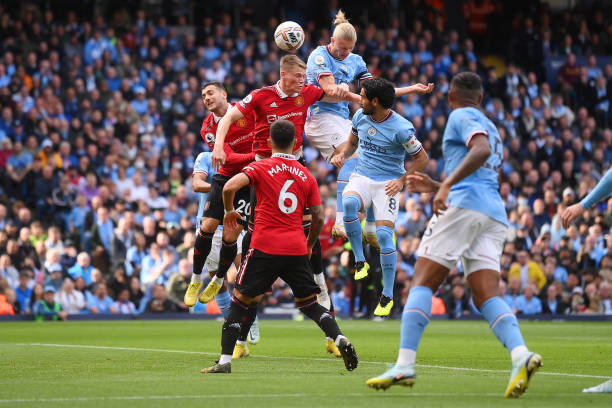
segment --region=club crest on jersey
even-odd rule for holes
[[[236,122],[236,126],[242,128],[244,128],[246,125],[246,120],[245,118],[241,118]]]
[[[376,129],[374,127],[370,127],[368,130],[368,133],[370,136],[374,136],[376,133]]]
[[[205,134],[205,139],[206,143],[210,145],[214,145],[215,141],[215,136],[214,134],[209,132]]]
[[[295,105],[298,106],[298,107],[303,105],[304,103],[304,99],[302,95],[298,95],[295,100]]]
[[[319,55],[315,57],[315,63],[320,66],[325,66],[325,61],[323,56]]]

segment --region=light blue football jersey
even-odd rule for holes
[[[445,172],[447,176],[455,170],[467,155],[469,150],[467,145],[472,136],[479,133],[485,133],[488,137],[491,153],[486,162],[476,171],[452,187],[448,198],[450,207],[459,207],[481,212],[502,223],[508,225],[505,208],[499,193],[498,176],[503,160],[503,145],[497,129],[493,123],[478,109],[471,107],[466,107],[453,110],[449,116],[443,138],[443,153],[445,164]]]
[[[211,156],[212,152],[203,152],[198,155],[194,164],[193,173],[202,172],[207,174],[206,181],[210,183],[215,172],[212,165]],[[208,193],[202,193],[198,192],[195,193],[198,200],[197,227],[199,227],[204,213],[204,209],[207,199]]]
[[[310,55],[307,62],[306,83],[320,86],[318,81],[321,74],[332,74],[337,85],[344,83],[349,84],[357,79],[364,80],[373,77],[368,71],[366,65],[361,56],[351,53],[343,60],[337,60],[330,54],[326,46],[318,46]],[[327,102],[317,102],[309,108],[309,115],[325,112],[333,113],[347,119],[349,118],[348,102],[329,103]]]
[[[382,122],[376,122],[368,115],[364,115],[361,108],[354,114],[352,122],[353,133],[359,137],[357,165],[355,169],[356,173],[367,177],[375,181],[385,181],[398,178],[405,173],[404,160],[406,152],[411,155],[418,153],[422,147],[416,136],[413,124],[392,110],[389,110],[389,114]]]

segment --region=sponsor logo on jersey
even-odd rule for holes
[[[361,147],[365,150],[376,153],[382,154],[386,154],[387,152],[386,148],[382,146],[379,146],[374,143],[368,138],[366,139],[368,140],[361,139],[359,140],[360,146]]]
[[[302,95],[298,95],[295,100],[294,102],[297,107],[302,106],[304,103],[304,99]]]
[[[268,123],[272,123],[276,121],[277,119],[277,115],[267,115],[267,119]]]
[[[374,136],[376,133],[376,128],[372,127],[371,126],[368,130],[368,134],[371,136]]]
[[[339,64],[340,69],[343,71],[347,72],[348,70],[347,66],[343,64]]]

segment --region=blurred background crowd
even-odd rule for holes
[[[499,289],[518,314],[612,314],[612,200],[598,205],[565,231],[559,213],[590,191],[612,162],[612,16],[610,2],[564,2],[468,0],[451,4],[437,0],[383,1],[374,7],[363,2],[296,2],[290,9],[275,2],[245,1],[212,2],[208,7],[182,0],[146,0],[125,7],[124,2],[92,0],[81,2],[7,1],[0,8],[0,313],[25,313],[55,319],[78,313],[124,313],[188,311],[182,301],[190,277],[197,205],[190,185],[195,156],[207,149],[198,132],[207,114],[199,93],[204,81],[220,81],[227,87],[229,100],[239,100],[253,89],[277,82],[280,54],[271,37],[278,22],[289,19],[300,22],[307,38],[297,54],[305,60],[313,48],[329,42],[331,18],[341,6],[359,32],[355,52],[364,58],[372,75],[385,77],[399,86],[433,82],[436,90],[430,95],[410,95],[397,101],[394,109],[412,122],[431,159],[427,171],[435,179],[444,179],[441,141],[449,110],[446,98],[451,77],[462,70],[476,71],[484,81],[483,108],[498,127],[505,147],[500,188],[511,224],[501,261],[503,278]],[[355,316],[370,316],[379,296],[381,275],[376,248],[366,247],[367,258],[374,271],[367,282],[356,284],[352,278],[352,256],[348,244],[330,237],[335,215],[335,170],[309,146],[304,153],[326,205],[326,224],[321,235],[325,267],[336,309]],[[419,241],[431,214],[431,195],[404,192],[395,233],[399,259],[395,288],[396,310],[400,312],[410,286]],[[434,313],[455,317],[476,312],[459,263],[435,297]],[[291,291],[279,280],[263,304],[268,307],[294,307]],[[219,313],[214,303],[196,307],[196,312]]]

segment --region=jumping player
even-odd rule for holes
[[[362,82],[372,77],[362,57],[352,52],[356,43],[357,35],[354,27],[346,18],[344,14],[340,9],[335,18],[333,24],[335,28],[329,44],[320,46],[313,50],[308,59],[307,66],[307,83],[321,86],[325,92],[336,87],[348,92],[349,84],[356,80]],[[325,160],[329,162],[339,146],[346,142],[351,129],[351,122],[349,116],[348,102],[341,102],[333,103],[321,101],[311,105],[305,127],[306,135],[310,144],[319,150]],[[355,168],[357,161],[356,154],[345,161],[344,165],[339,171],[337,181],[337,202],[336,221],[332,231],[333,236],[348,239],[344,227],[343,218],[342,195],[349,178]],[[394,89],[397,97],[410,93],[430,93],[433,89],[433,84],[426,85],[420,84]],[[368,242],[375,243],[376,233],[373,214],[368,210],[364,234]]]
[[[331,161],[335,166],[344,167],[357,150],[357,163],[344,192],[343,198],[344,220],[346,231],[355,257],[356,267],[355,280],[364,279],[368,274],[369,265],[365,261],[363,250],[361,224],[358,215],[359,211],[372,209],[374,213],[377,240],[380,245],[380,258],[384,283],[381,297],[374,314],[380,316],[388,316],[393,306],[393,294],[397,257],[393,234],[399,210],[399,195],[403,188],[407,175],[424,169],[428,161],[427,154],[416,137],[412,123],[390,109],[393,105],[395,94],[393,86],[389,81],[381,78],[375,78],[364,81],[361,91],[361,101],[362,109],[357,111],[353,117],[352,128],[348,141],[342,145]],[[404,167],[404,159],[407,152],[414,160],[407,172]]]
[[[358,364],[358,357],[352,344],[341,332],[330,311],[317,302],[316,295],[320,290],[313,278],[309,257],[323,225],[323,211],[316,181],[307,169],[296,161],[294,154],[296,133],[293,123],[285,120],[278,120],[270,126],[270,137],[271,157],[251,164],[227,182],[223,194],[226,215],[224,219],[225,228],[237,228],[236,220],[242,217],[233,207],[235,193],[248,185],[254,185],[257,196],[257,208],[251,245],[238,273],[229,313],[222,330],[222,352],[218,363],[200,371],[204,373],[230,373],[232,355],[235,343],[240,334],[246,333],[255,317],[257,303],[279,276],[292,288],[296,303],[301,311],[319,325],[328,337],[334,340],[341,353],[347,370],[354,370]],[[312,223],[308,237],[303,236],[302,221],[304,208],[309,208],[312,216]]]

